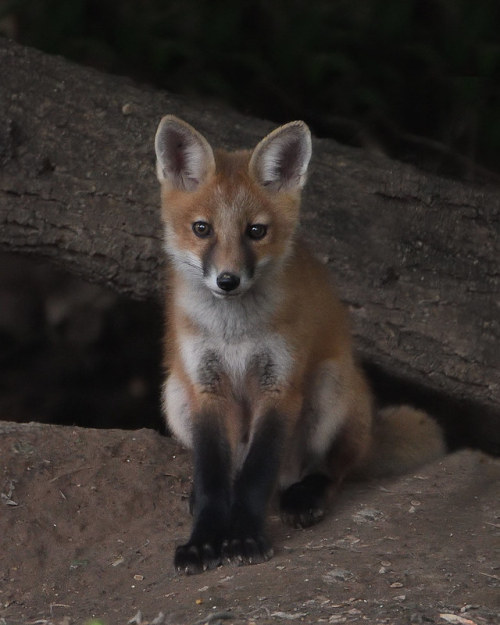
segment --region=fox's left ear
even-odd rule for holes
[[[249,168],[250,174],[260,184],[274,191],[284,190],[291,191],[299,191],[305,184],[308,165],[312,154],[311,134],[307,125],[301,121],[295,121],[282,126],[276,129],[268,135],[256,146],[251,157]]]

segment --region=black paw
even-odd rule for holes
[[[235,537],[225,540],[222,545],[221,555],[223,559],[237,565],[250,564],[256,564],[264,562],[270,559],[273,555],[273,550],[268,540],[261,532],[252,536]]]
[[[216,567],[221,563],[220,552],[220,548],[209,542],[189,542],[184,545],[178,546],[175,551],[174,564],[176,572],[189,575],[196,574]]]
[[[325,513],[325,503],[324,490],[311,488],[307,482],[304,481],[293,484],[281,494],[280,503],[280,509],[282,521],[291,526],[297,528],[306,528],[320,521],[323,517]]]

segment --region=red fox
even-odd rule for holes
[[[194,485],[191,500],[193,527],[189,541],[176,549],[174,565],[179,572],[196,573],[228,561],[259,564],[274,554],[264,531],[266,513],[272,494],[278,489],[282,520],[296,527],[306,527],[321,519],[331,496],[347,475],[370,463],[374,473],[395,463],[410,465],[429,460],[445,452],[438,426],[424,414],[409,408],[392,409],[374,418],[371,391],[354,357],[346,311],[331,285],[327,269],[307,250],[298,233],[300,198],[312,152],[310,131],[303,121],[291,122],[272,131],[251,151],[214,151],[204,137],[184,121],[169,115],[162,119],[156,135],[157,174],[161,184],[165,247],[169,263],[165,346],[167,377],[163,391],[163,405],[171,432],[194,453]],[[377,449],[399,445],[400,458],[385,460]],[[381,431],[393,431],[393,442],[384,443]]]

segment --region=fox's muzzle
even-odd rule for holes
[[[218,287],[224,291],[230,292],[238,288],[240,284],[240,277],[236,274],[228,272],[223,272],[218,275],[216,281]]]

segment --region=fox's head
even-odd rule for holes
[[[155,139],[158,177],[162,186],[162,216],[165,226],[167,252],[173,261],[174,267],[210,290],[215,297],[226,298],[240,296],[250,290],[263,276],[273,274],[272,268],[281,266],[290,252],[299,217],[300,194],[305,182],[308,164],[311,156],[311,137],[308,127],[301,121],[292,122],[276,129],[259,142],[253,151],[227,152],[218,150],[214,152],[206,139],[190,125],[170,114],[161,120]]]

